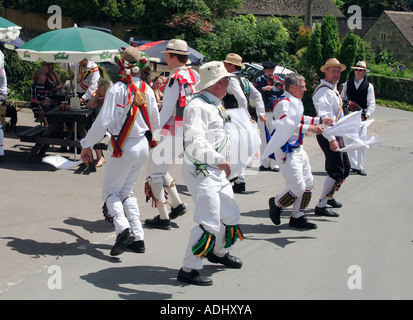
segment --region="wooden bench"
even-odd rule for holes
[[[36,142],[36,138],[42,135],[46,127],[41,125],[38,125],[38,126],[30,128],[24,131],[17,134],[17,135],[20,139],[20,141],[25,142]]]

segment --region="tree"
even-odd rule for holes
[[[285,63],[288,57],[287,47],[289,39],[288,33],[278,18],[272,18],[258,21],[250,16],[244,17],[235,17],[232,19],[218,19],[214,25],[214,31],[205,37],[195,39],[193,45],[206,56],[208,60],[223,60],[228,53],[233,52],[242,56],[244,61],[253,61],[260,62],[270,60],[276,61],[278,63]]]
[[[320,74],[321,73],[320,68],[324,63],[322,52],[323,48],[323,46],[321,42],[321,28],[318,24],[313,32],[313,33],[310,38],[306,53],[306,59],[310,65],[311,66]]]
[[[336,58],[338,53],[339,53],[340,43],[338,31],[338,26],[336,18],[330,14],[324,18],[323,17],[321,28],[321,43],[323,44],[323,48],[322,52],[323,60],[326,61],[331,58]]]
[[[357,52],[358,50],[358,41],[356,35],[355,35],[353,30],[350,30],[350,31],[343,39],[339,56],[339,59],[341,63],[346,65],[347,69],[341,73],[341,81],[339,82],[345,82],[351,70],[351,68],[350,67],[355,65]]]

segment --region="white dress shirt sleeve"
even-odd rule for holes
[[[90,100],[93,95],[93,94],[97,89],[100,76],[99,72],[93,72],[90,76],[90,85],[87,90],[82,97],[85,101],[86,101]]]
[[[114,107],[116,106],[115,95],[112,90],[113,86],[107,90],[105,97],[104,102],[100,111],[92,126],[88,131],[86,137],[80,141],[82,148],[91,148],[105,136],[107,129],[110,125],[112,120],[115,118],[114,113]]]
[[[170,78],[165,88],[164,93],[162,104],[162,107],[160,111],[160,127],[163,128],[168,121],[173,115],[175,108],[179,98],[179,84],[177,80],[175,79]],[[173,81],[172,85],[171,86],[171,81]]]
[[[229,80],[229,84],[227,90],[227,94],[230,94],[234,96],[237,101],[238,105],[238,108],[243,108],[249,115],[248,108],[248,102],[242,89],[238,80],[234,77],[230,77]]]
[[[371,114],[375,111],[376,102],[375,104],[375,94],[373,85],[370,83],[369,85],[367,99],[367,108],[366,113],[370,118]]]
[[[334,91],[329,89],[320,89],[313,97],[313,103],[319,117],[329,117],[335,120],[335,116],[332,110],[332,106],[335,102],[336,97]],[[323,136],[330,142],[336,140],[335,136],[330,135],[326,133],[323,133]]]
[[[257,115],[258,116],[262,115],[265,116],[265,106],[262,98],[262,94],[256,89],[254,85],[250,82],[250,96],[251,100],[255,103],[256,107],[256,111]]]
[[[188,154],[200,163],[205,163],[216,166],[226,158],[214,149],[213,145],[210,144],[207,138],[208,134],[208,126],[210,115],[207,108],[205,109],[199,106],[192,106],[189,108],[185,108],[184,115],[184,133],[185,149]]]

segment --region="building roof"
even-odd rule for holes
[[[409,12],[389,11],[384,11],[384,15],[385,13],[395,25],[409,42],[413,47],[413,12]]]
[[[377,17],[363,17],[362,20],[362,29],[354,29],[354,34],[362,38],[364,35],[370,28],[378,19]],[[339,33],[340,40],[342,40],[347,34],[350,30],[348,26],[348,18],[346,17],[344,18],[337,18],[338,29]]]
[[[236,14],[249,14],[271,16],[304,16],[306,7],[304,0],[245,0],[244,4],[237,10]],[[343,13],[338,8],[331,0],[313,0],[313,5],[312,9],[313,13],[313,17],[324,17],[331,13],[334,17],[344,17]]]

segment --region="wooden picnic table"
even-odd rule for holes
[[[77,154],[77,148],[81,148],[80,143],[80,139],[84,138],[86,134],[86,126],[94,111],[93,109],[69,110],[63,113],[61,106],[59,106],[44,114],[47,121],[47,126],[43,127],[40,125],[18,135],[22,141],[33,141],[35,143],[28,156],[27,161],[32,162],[39,157],[43,157],[50,145],[55,146],[62,146],[74,148],[75,161]],[[98,144],[93,148],[98,149],[107,149],[106,145]],[[68,127],[67,131],[63,132],[64,125]]]

